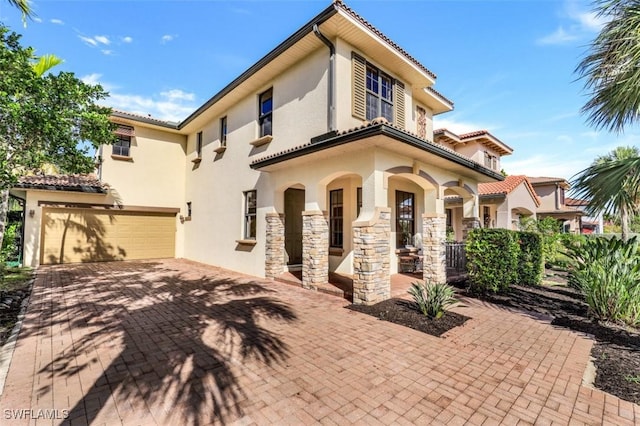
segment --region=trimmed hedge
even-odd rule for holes
[[[518,276],[517,283],[523,285],[541,285],[544,271],[543,238],[540,234],[532,232],[517,232],[519,240],[520,250],[518,261]]]
[[[470,291],[479,294],[491,292],[496,293],[505,291],[513,284],[531,285],[541,285],[544,269],[543,246],[543,240],[540,234],[531,232],[522,232],[500,229],[477,228],[470,232],[466,244],[467,267],[469,273]]]
[[[470,291],[479,294],[491,292],[495,293],[507,290],[509,286],[517,282],[518,276],[518,263],[520,248],[517,237],[515,232],[504,229],[475,228],[469,233],[466,244],[467,267],[469,273]]]

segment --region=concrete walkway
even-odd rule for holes
[[[186,261],[169,261],[90,264],[41,268],[0,402],[2,424],[86,424],[169,425],[223,423],[252,424],[500,424],[601,424],[630,425],[640,422],[640,407],[581,384],[592,343],[587,337],[551,326],[547,320],[470,300],[455,311],[474,318],[441,339],[344,309],[345,300]]]

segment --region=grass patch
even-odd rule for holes
[[[13,267],[11,268],[6,268],[4,271],[4,275],[0,275],[0,291],[13,291],[18,290],[25,289],[33,276],[33,269],[29,268],[19,268]]]

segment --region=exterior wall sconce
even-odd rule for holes
[[[28,213],[30,218],[33,218],[35,215],[35,211],[34,209],[30,209]]]

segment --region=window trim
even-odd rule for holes
[[[227,143],[227,134],[228,136],[227,129],[228,122],[227,121],[227,116],[224,116],[220,118],[220,147],[226,147]]]
[[[395,218],[396,244],[396,248],[401,248],[406,245],[413,245],[413,240],[409,244],[405,244],[400,225],[401,222],[410,222],[411,226],[411,239],[415,234],[416,208],[416,198],[415,193],[399,190],[395,190]],[[403,200],[411,199],[411,219],[400,218],[400,200],[405,201]],[[409,195],[409,197],[400,198],[404,195]]]
[[[334,190],[329,191],[329,203],[330,207],[329,212],[330,215],[329,220],[329,247],[341,249],[344,247],[344,191],[342,187]],[[339,208],[341,212],[339,216],[335,214],[335,210]],[[334,203],[334,193],[336,195],[336,199]],[[337,199],[339,194],[339,200]]]
[[[394,78],[367,61],[365,67],[365,109],[366,119],[370,121],[378,117],[383,117],[391,123],[394,122],[395,99],[394,92]],[[370,69],[377,74],[377,84],[378,90],[376,93],[368,87],[369,73]],[[376,99],[376,107],[377,115],[374,117],[369,117],[369,96],[366,95],[373,95]],[[388,89],[390,93],[389,99],[384,99],[382,95],[383,79],[388,80],[389,85]],[[383,116],[382,107],[383,103],[389,104],[391,113],[390,117]]]
[[[258,101],[258,114],[259,134],[259,138],[262,138],[266,136],[272,136],[273,132],[273,89],[272,87],[259,94]],[[271,109],[267,112],[263,113],[263,105],[267,100],[271,100]],[[264,128],[264,124],[267,118],[270,120],[270,133],[265,132]]]
[[[257,190],[254,190],[243,191],[244,200],[243,237],[243,241],[255,241],[257,238]],[[249,194],[253,194],[254,202],[255,202],[254,213],[250,212],[249,199]],[[250,222],[255,224],[255,235],[251,235]],[[250,221],[252,218],[253,222]]]
[[[125,158],[131,157],[131,148],[132,136],[128,135],[120,134],[116,133],[116,141],[112,145],[112,155],[120,157],[127,157]],[[126,148],[126,152],[121,150],[126,147],[119,144],[125,142],[129,145]],[[120,152],[116,152],[115,148],[119,148],[118,151]]]

